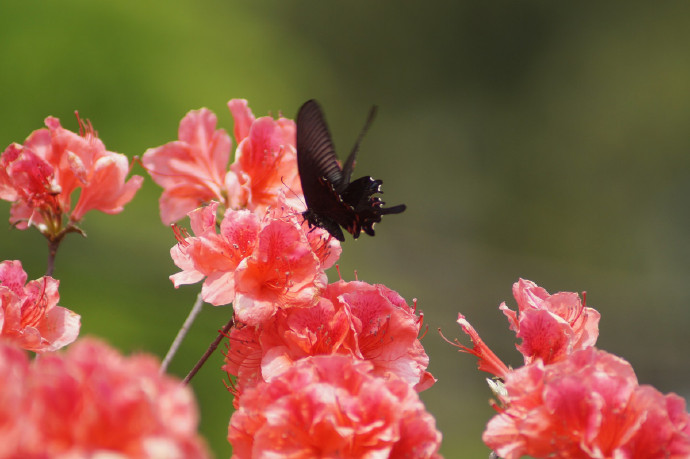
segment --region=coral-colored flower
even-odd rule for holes
[[[60,282],[48,276],[28,282],[20,261],[4,261],[0,263],[0,336],[10,340],[22,348],[37,352],[53,351],[73,342],[78,337],[80,326],[80,316],[65,308],[57,305],[59,298],[58,287]]]
[[[239,393],[263,380],[269,380],[301,358],[318,355],[342,354],[358,359],[369,360],[373,365],[374,374],[387,378],[394,375],[420,391],[429,387],[436,381],[426,369],[429,360],[418,338],[422,321],[400,295],[382,285],[371,285],[361,281],[351,282],[340,281],[329,285],[321,294],[321,298],[317,304],[311,307],[280,310],[270,319],[258,327],[234,327],[230,334],[230,342],[224,369],[230,374],[237,376],[237,388]]]
[[[247,101],[242,99],[234,99],[227,103],[235,121],[235,134],[238,145],[234,162],[230,169],[236,173],[239,184],[239,192],[231,196],[231,205],[235,208],[247,208],[261,214],[267,207],[277,204],[281,192],[291,195],[289,199],[299,201],[302,192],[296,163],[296,130],[294,121],[281,117],[275,120],[271,117],[263,117],[256,119],[247,105]]]
[[[24,394],[29,367],[29,363],[26,353],[20,349],[5,341],[0,340],[0,394],[0,458],[19,458],[18,452],[22,443],[34,442],[38,439],[38,435],[26,416],[26,404]]]
[[[507,374],[509,369],[500,359],[484,342],[476,331],[466,319],[464,315],[458,313],[458,318],[457,322],[465,333],[469,336],[473,344],[471,349],[458,343],[454,344],[460,351],[474,355],[478,358],[478,369],[492,374],[503,379]]]
[[[232,142],[225,130],[216,128],[217,119],[214,113],[205,108],[191,111],[180,122],[177,140],[155,148],[148,149],[142,157],[142,162],[155,182],[165,189],[159,201],[161,218],[165,225],[178,221],[200,205],[215,200],[223,203],[227,201],[228,189],[235,180],[234,174],[227,172]]]
[[[204,442],[197,434],[198,415],[193,396],[189,388],[170,377],[159,374],[159,363],[152,357],[141,355],[125,358],[108,346],[95,340],[86,339],[77,342],[65,353],[44,354],[29,365],[27,355],[20,356],[5,343],[0,343],[0,365],[4,371],[0,391],[0,400],[11,404],[2,403],[0,417],[18,408],[22,411],[9,426],[0,418],[1,451],[9,445],[14,447],[12,457],[46,458],[50,457],[75,458],[106,457],[173,458],[203,458],[208,456]]]
[[[555,457],[564,458],[650,458],[687,457],[690,452],[690,435],[689,418],[681,399],[672,394],[665,397],[647,386],[638,386],[633,369],[625,360],[590,347],[567,355],[558,362],[546,365],[540,360],[508,373],[505,382],[506,394],[503,398],[504,411],[491,419],[483,436],[485,443],[505,459],[515,459],[527,455],[537,458]]]
[[[302,199],[296,161],[294,121],[281,117],[276,120],[270,117],[255,118],[244,99],[233,99],[227,103],[235,122],[234,133],[237,144],[234,161],[228,170],[232,141],[224,129],[216,129],[217,117],[206,108],[189,112],[180,123],[178,140],[146,151],[141,160],[156,183],[164,188],[160,201],[161,220],[166,224],[178,221],[194,209],[211,201],[219,201],[224,208],[248,209],[262,216],[266,209],[278,203],[281,193],[290,193],[293,207]]]
[[[202,289],[202,297],[205,301],[215,305],[227,304],[235,300],[235,271],[240,262],[251,254],[257,242],[260,228],[260,222],[257,216],[246,210],[239,211],[227,210],[224,218],[220,225],[220,233],[216,233],[216,214],[219,203],[213,202],[207,206],[197,209],[189,213],[191,226],[195,236],[183,238],[171,249],[171,256],[176,265],[184,271],[170,276],[176,288],[184,284],[197,283],[206,277]]]
[[[515,331],[517,337],[522,339],[522,344],[515,346],[523,355],[526,363],[530,363],[539,358],[546,364],[558,361],[576,350],[594,346],[598,335],[599,312],[584,305],[576,292],[561,292],[551,295],[544,289],[529,281],[521,279],[513,285],[513,294],[518,304],[519,314],[511,310],[503,302],[499,307],[509,320],[511,330]]]
[[[260,221],[256,215],[246,210],[237,211],[227,209],[220,227],[220,234],[215,229],[217,202],[190,213],[194,237],[180,238],[178,243],[171,251],[171,257],[183,271],[170,277],[176,286],[198,282],[206,277],[202,291],[203,300],[215,305],[232,303],[238,320],[248,325],[257,325],[272,316],[278,308],[307,306],[316,302],[318,292],[325,287],[327,281],[322,262],[333,263],[332,256],[316,252],[314,241],[309,239],[303,228],[292,219],[275,219],[270,212]]]
[[[306,358],[298,361],[279,376],[250,389],[241,397],[239,409],[232,416],[229,427],[228,439],[233,447],[233,458],[272,457],[312,458],[317,457],[365,458],[394,457],[427,458],[436,457],[442,435],[436,430],[434,418],[426,412],[416,393],[406,382],[394,377],[389,379],[373,376],[371,363],[342,356],[332,355]]]
[[[47,128],[34,131],[22,145],[12,144],[5,151],[0,159],[3,171],[0,175],[0,198],[13,202],[10,221],[22,230],[33,224],[44,232],[55,235],[63,228],[63,217],[68,215],[71,222],[79,222],[86,212],[93,209],[112,214],[121,212],[124,205],[130,201],[142,184],[143,178],[136,175],[125,181],[129,170],[127,158],[121,154],[108,151],[96,134],[90,124],[80,121],[81,135],[62,128],[58,119],[49,116],[45,121]],[[81,188],[78,202],[71,211],[71,195],[77,188]]]

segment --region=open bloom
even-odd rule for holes
[[[142,184],[143,178],[136,175],[127,180],[129,170],[127,157],[107,150],[89,123],[80,122],[81,133],[77,134],[62,127],[58,119],[49,116],[45,121],[47,128],[34,131],[23,144],[11,144],[0,157],[0,198],[13,202],[9,221],[22,230],[33,224],[43,231],[55,235],[62,229],[64,215],[69,217],[70,222],[79,222],[89,210],[99,210],[106,213],[113,214],[121,212],[124,205],[130,201]],[[71,209],[71,195],[78,188],[82,188],[76,206]]]
[[[429,360],[418,337],[423,321],[400,295],[382,285],[371,285],[361,281],[349,282],[340,281],[329,285],[322,293],[318,303],[310,307],[284,309],[277,312],[274,316],[257,327],[234,327],[229,336],[229,346],[224,369],[237,377],[237,388],[240,393],[247,387],[252,387],[262,380],[269,380],[301,358],[318,355],[344,354],[353,358],[367,360],[373,364],[373,373],[384,378],[394,375],[419,391],[429,388],[436,380],[426,370]]]
[[[686,458],[690,453],[690,417],[685,410],[685,401],[673,393],[665,396],[649,386],[639,386],[632,368],[626,361],[603,351],[589,348],[568,355],[558,362],[548,365],[538,360],[507,374],[505,385],[506,394],[501,401],[505,409],[489,422],[483,436],[485,443],[505,459],[515,459],[527,455],[537,458],[555,457],[564,458]]]
[[[148,149],[141,159],[155,182],[164,188],[160,201],[160,212],[163,223],[168,224],[178,221],[194,209],[211,201],[218,201],[224,208],[252,210],[261,216],[267,208],[276,204],[281,193],[291,193],[296,202],[302,197],[296,162],[295,139],[295,126],[293,121],[282,117],[275,120],[271,117],[255,118],[244,99],[233,99],[227,103],[235,122],[234,133],[237,144],[234,162],[228,167],[233,142],[224,129],[216,129],[217,121],[215,114],[206,108],[190,111],[180,122],[177,140],[158,147]]]
[[[261,117],[256,120],[245,99],[234,99],[228,102],[228,106],[233,116],[235,125],[235,137],[238,145],[234,162],[230,169],[236,173],[239,186],[239,191],[231,196],[233,208],[247,208],[260,214],[270,206],[277,203],[281,193],[288,194],[290,200],[300,201],[302,192],[297,168],[296,151],[296,129],[294,121],[280,116],[276,121],[271,117]]]
[[[545,364],[557,361],[576,350],[594,346],[598,336],[599,312],[584,305],[576,292],[561,292],[551,295],[544,289],[529,281],[521,279],[513,285],[513,294],[518,304],[519,314],[511,310],[503,302],[499,307],[509,320],[511,330],[515,331],[517,338],[522,338],[522,343],[515,347],[523,354],[526,364],[540,358]]]
[[[115,350],[96,340],[87,339],[76,342],[66,353],[45,354],[29,363],[25,353],[19,353],[6,343],[0,343],[0,363],[4,376],[0,385],[0,439],[0,452],[12,447],[12,457],[61,458],[123,457],[152,458],[203,458],[208,456],[204,442],[196,432],[198,416],[193,396],[189,388],[170,377],[159,374],[159,364],[153,357],[142,355],[123,357]],[[9,424],[4,416],[13,412],[15,416]]]
[[[385,378],[373,376],[371,363],[338,355],[303,358],[291,365],[280,375],[249,390],[241,397],[239,409],[232,416],[229,427],[228,438],[233,447],[233,458],[272,457],[312,458],[317,457],[365,458],[396,457],[425,458],[438,457],[441,434],[436,430],[434,418],[426,411],[417,394],[407,383],[395,377]]]
[[[176,286],[198,282],[205,278],[201,297],[211,304],[220,305],[232,302],[238,321],[254,326],[269,318],[280,308],[306,306],[315,302],[319,291],[325,287],[327,280],[324,270],[336,261],[332,253],[339,254],[339,245],[327,242],[331,250],[325,250],[304,232],[304,228],[292,218],[275,218],[268,212],[262,220],[248,210],[227,210],[220,226],[220,233],[216,233],[216,218],[217,202],[191,212],[190,217],[194,237],[179,237],[179,243],[170,250],[175,264],[183,270],[170,278]]]
[[[537,458],[623,458],[630,459],[690,458],[690,417],[686,411],[684,400],[675,394],[663,395],[651,386],[640,386],[629,363],[620,358],[592,347],[598,335],[599,313],[583,305],[575,293],[560,293],[552,295],[528,281],[521,280],[512,288],[520,310],[520,319],[502,303],[501,308],[510,320],[511,327],[524,342],[518,348],[525,358],[526,365],[514,370],[509,368],[489,349],[463,315],[459,314],[458,322],[474,343],[472,350],[459,344],[460,350],[479,357],[479,368],[497,376],[501,381],[488,381],[499,403],[494,405],[499,413],[490,420],[483,435],[483,441],[504,459],[517,459],[526,455]]]
[[[4,261],[0,263],[0,336],[25,349],[37,352],[53,351],[73,342],[78,337],[80,326],[80,316],[65,308],[57,305],[59,298],[58,287],[60,282],[48,276],[28,282],[20,261]]]
[[[232,142],[225,130],[216,128],[217,116],[208,109],[192,110],[180,122],[177,140],[155,148],[148,149],[142,157],[142,161],[154,181],[164,189],[159,202],[161,218],[164,224],[170,224],[181,219],[194,209],[207,202],[213,201],[226,202],[228,186],[235,180],[233,174],[228,174],[227,170]]]

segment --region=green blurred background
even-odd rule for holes
[[[602,312],[599,346],[631,361],[641,382],[689,396],[690,252],[690,135],[690,2],[588,2],[499,1],[353,2],[174,0],[98,2],[74,0],[25,0],[0,3],[0,147],[22,140],[49,115],[58,116],[66,127],[77,130],[73,110],[90,119],[108,148],[132,156],[176,138],[178,122],[188,110],[206,106],[217,112],[220,126],[232,133],[232,121],[225,104],[231,97],[247,98],[256,115],[281,112],[292,118],[303,101],[314,97],[322,103],[340,152],[349,151],[372,103],[379,104],[379,116],[361,147],[356,173],[383,178],[388,204],[407,203],[405,214],[386,217],[374,237],[346,241],[340,264],[344,278],[387,284],[409,300],[417,298],[430,328],[424,341],[438,384],[421,395],[445,436],[441,453],[450,458],[487,457],[479,436],[492,413],[487,403],[490,394],[473,360],[442,341],[435,329],[452,338],[462,335],[454,321],[462,311],[497,353],[512,365],[520,365],[512,334],[497,307],[503,299],[514,307],[510,285],[522,276],[552,291],[587,291],[587,303]],[[55,276],[61,280],[61,304],[83,315],[82,334],[101,336],[124,351],[142,350],[163,356],[194,300],[198,285],[174,290],[167,276],[177,271],[169,257],[174,235],[158,220],[158,189],[148,178],[142,190],[120,216],[89,213],[83,225],[89,238],[70,236],[60,249]],[[225,439],[232,399],[223,386],[218,353],[193,382],[201,407],[201,429],[219,458],[231,454]],[[20,259],[32,279],[43,274],[48,249],[37,232],[7,230],[0,236],[0,259]],[[229,309],[207,307],[170,368],[184,376],[228,317]],[[0,211],[7,219],[9,204],[1,203]]]

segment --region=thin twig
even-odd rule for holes
[[[201,358],[184,379],[183,382],[184,384],[188,384],[189,382],[199,370],[208,359],[211,355],[216,349],[221,341],[226,336],[230,329],[234,324],[234,318],[231,318],[230,320],[219,333],[215,340],[211,344],[207,350]]]
[[[161,374],[165,373],[169,364],[179,348],[182,342],[202,308],[203,302],[201,292],[198,295],[194,304],[182,326],[178,332],[167,353],[161,365],[160,370]]]

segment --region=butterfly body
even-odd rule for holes
[[[407,208],[404,204],[388,208],[383,207],[384,203],[376,194],[382,193],[381,188],[382,181],[366,175],[350,183],[350,179],[359,143],[376,113],[372,108],[369,118],[352,151],[342,167],[338,162],[328,129],[317,101],[309,100],[300,108],[297,118],[297,155],[300,178],[307,208],[303,215],[310,225],[324,228],[334,237],[343,242],[344,236],[340,227],[345,228],[356,240],[362,231],[374,237],[374,225],[381,221],[382,215],[400,213]]]

